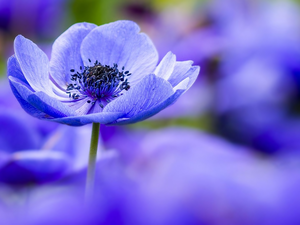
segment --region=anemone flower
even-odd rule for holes
[[[189,89],[196,79],[199,72],[199,66],[192,66],[192,61],[177,62],[175,55],[169,51],[157,66],[158,56],[156,49],[146,34],[139,33],[140,29],[136,23],[129,21],[118,21],[97,27],[96,25],[88,23],[79,23],[72,26],[54,42],[50,62],[46,54],[37,47],[34,43],[20,35],[16,37],[14,44],[15,54],[8,61],[8,75],[13,92],[25,111],[37,118],[77,126],[94,123],[92,134],[90,154],[90,167],[88,179],[93,180],[94,169],[99,131],[99,124],[125,124],[134,123],[149,118],[177,100],[179,96]]]
[[[192,85],[199,72],[199,66],[192,66],[192,61],[176,62],[176,56],[171,53],[167,54],[157,67],[158,54],[152,43],[146,35],[139,32],[139,28],[135,23],[128,21],[118,21],[113,23],[99,26],[87,23],[81,23],[73,25],[54,42],[50,62],[45,54],[34,43],[20,35],[16,37],[14,45],[15,55],[8,60],[8,74],[13,92],[25,110],[30,114],[38,118],[63,123],[74,126],[80,126],[88,123],[117,124],[133,123],[147,118],[155,114],[172,103]]]

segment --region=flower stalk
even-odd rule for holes
[[[95,169],[97,154],[98,143],[100,128],[100,123],[93,123],[91,138],[90,150],[89,157],[88,168],[86,180],[85,194],[85,198],[86,202],[90,202],[90,201],[92,198],[94,193],[95,173]]]

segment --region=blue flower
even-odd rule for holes
[[[62,125],[53,132],[49,132],[45,139],[43,132],[36,127],[28,123],[28,116],[24,114],[0,106],[0,183],[5,183],[21,185],[26,185],[36,183],[43,183],[53,181],[76,172],[86,167],[88,156],[87,146],[90,140],[90,130],[88,126],[75,129]]]
[[[176,62],[176,56],[169,51],[157,66],[158,55],[154,46],[148,37],[140,31],[138,25],[130,21],[118,21],[100,26],[88,23],[81,23],[73,25],[54,42],[50,62],[48,58],[34,43],[20,35],[16,37],[14,44],[15,55],[8,60],[8,74],[13,92],[25,111],[40,119],[44,119],[74,126],[80,126],[90,123],[113,124],[126,124],[138,122],[152,116],[176,101],[180,95],[190,88],[196,79],[200,70],[198,66],[192,66],[193,61]]]

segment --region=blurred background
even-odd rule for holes
[[[75,224],[73,215],[63,214],[58,210],[68,206],[78,214],[77,222],[90,220],[89,224],[151,224],[174,225],[205,224],[246,225],[269,224],[300,225],[300,199],[298,193],[300,182],[300,1],[274,0],[113,0],[0,0],[0,182],[0,224],[23,224],[15,219],[16,215],[29,224],[46,224],[46,220],[58,224]],[[6,76],[6,61],[13,53],[13,42],[16,35],[21,34],[33,41],[50,56],[53,41],[72,24],[85,21],[100,25],[122,19],[132,20],[139,24],[141,31],[150,36],[159,53],[160,59],[169,51],[175,53],[178,61],[191,60],[201,67],[200,75],[192,88],[173,105],[146,121],[127,126],[115,127],[101,127],[101,142],[98,166],[98,196],[94,202],[100,211],[92,210],[88,218],[81,211],[82,204],[75,196],[79,196],[86,165],[90,127],[80,128],[71,128],[32,118],[23,111],[12,94]],[[21,208],[28,203],[31,212],[23,214]]]

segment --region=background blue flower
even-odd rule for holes
[[[31,191],[31,201],[25,210],[21,204],[19,207],[10,209],[11,216],[20,214],[23,224],[54,224],[89,222],[89,224],[143,224],[150,225],[179,224],[254,224],[296,224],[297,218],[296,211],[290,209],[299,207],[299,201],[293,196],[299,186],[299,175],[296,168],[288,164],[283,165],[278,163],[277,159],[266,160],[251,153],[247,148],[230,143],[223,139],[194,130],[173,127],[151,132],[146,132],[141,136],[139,132],[130,133],[134,138],[138,147],[133,155],[127,137],[121,134],[118,138],[123,138],[123,148],[121,154],[109,154],[113,152],[105,152],[103,160],[98,161],[96,184],[98,188],[91,208],[87,210],[83,207],[80,191],[83,186],[85,178],[85,170],[75,176],[66,184],[57,183],[50,187],[45,186]],[[66,207],[71,210],[64,211]]]
[[[71,127],[59,127],[46,132],[40,129],[27,123],[28,116],[19,109],[18,111],[1,107],[0,117],[0,182],[24,186],[49,182],[80,170],[86,166],[88,157],[88,147],[90,139],[90,127],[85,128],[71,129]],[[43,126],[46,122],[39,121]]]

